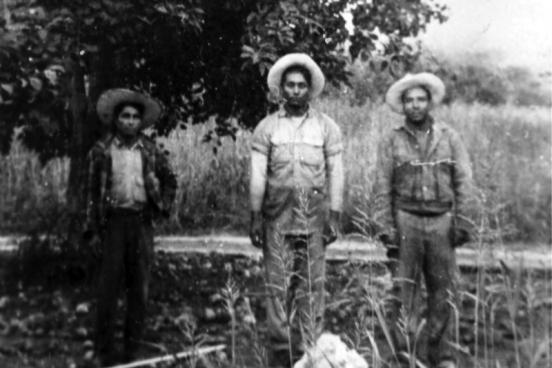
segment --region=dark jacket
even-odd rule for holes
[[[440,122],[434,122],[428,143],[427,151],[422,153],[415,135],[405,124],[395,129],[380,143],[377,165],[376,198],[376,221],[379,225],[381,233],[395,234],[394,211],[401,210],[427,216],[441,214],[452,210],[459,223],[470,223],[467,215],[472,199],[472,172],[470,166],[469,156],[459,135],[454,129]]]
[[[87,196],[86,221],[85,229],[91,231],[97,231],[105,224],[107,212],[111,207],[112,201],[110,197],[112,170],[112,161],[110,151],[110,147],[115,137],[112,133],[95,143],[88,155],[88,172],[86,192]],[[137,145],[142,155],[143,172],[147,199],[147,203],[144,210],[149,215],[168,215],[175,197],[177,186],[176,178],[171,169],[167,159],[161,150],[157,148],[154,142],[144,135],[139,135]],[[149,173],[154,173],[159,182],[159,187],[155,186],[149,178]]]

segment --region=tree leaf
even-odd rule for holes
[[[1,83],[0,86],[1,88],[9,94],[12,95],[14,91],[14,88],[12,84]]]

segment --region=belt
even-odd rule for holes
[[[147,212],[143,209],[138,209],[119,207],[113,207],[108,209],[107,214],[110,216],[132,216],[145,217],[146,213]]]
[[[396,209],[422,216],[438,216],[450,211],[453,206],[452,202],[425,201],[419,201],[400,199],[400,198],[396,200],[395,205]]]

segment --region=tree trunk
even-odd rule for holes
[[[85,73],[78,61],[72,63],[73,70],[71,84],[71,113],[73,120],[73,127],[70,145],[70,167],[67,197],[70,219],[67,237],[70,245],[77,247],[81,245],[84,217],[86,206],[87,154],[96,139],[100,138],[104,128],[100,123],[96,113],[96,102],[102,91],[108,88],[110,84],[109,67],[110,53],[108,48],[103,48],[104,51],[99,53],[92,58],[90,73],[88,78],[89,84],[88,89],[85,83]]]
[[[67,236],[69,245],[76,247],[80,245],[80,237],[85,206],[85,188],[84,184],[86,179],[86,142],[87,138],[86,119],[88,104],[86,95],[84,71],[78,60],[71,62],[71,69],[72,75],[70,83],[70,89],[71,93],[70,106],[72,122],[72,133],[69,150],[70,158],[70,166],[68,187],[67,194],[67,200],[70,219]]]

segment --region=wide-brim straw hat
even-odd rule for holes
[[[311,75],[311,84],[309,92],[310,97],[313,98],[317,97],[323,90],[325,82],[325,78],[323,72],[314,60],[306,54],[302,53],[291,53],[285,55],[276,61],[269,71],[267,79],[267,83],[270,91],[275,97],[280,98],[281,96],[281,88],[282,76],[287,69],[292,66],[299,65],[307,69]]]
[[[99,97],[96,108],[100,120],[105,124],[111,124],[114,120],[114,110],[117,105],[124,103],[138,104],[143,106],[143,112],[141,128],[142,129],[152,125],[158,120],[162,113],[162,109],[161,104],[152,98],[141,93],[127,89],[121,88],[107,90]]]
[[[385,98],[386,103],[396,112],[403,114],[403,106],[402,99],[404,92],[414,87],[418,87],[422,86],[428,89],[431,94],[431,102],[433,106],[435,106],[442,102],[445,95],[445,86],[441,79],[432,73],[420,73],[416,74],[407,74],[391,86],[387,92]]]

